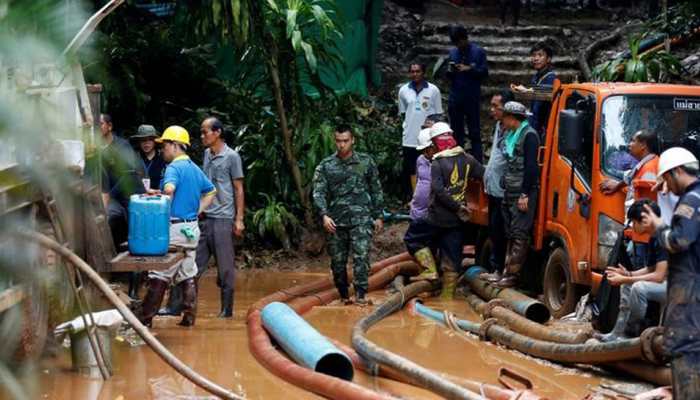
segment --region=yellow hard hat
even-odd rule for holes
[[[190,138],[188,133],[186,129],[180,126],[174,125],[169,127],[164,131],[162,136],[156,139],[156,142],[161,143],[165,141],[171,141],[181,143],[190,146]]]

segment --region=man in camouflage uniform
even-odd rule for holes
[[[335,284],[344,303],[351,304],[348,291],[347,264],[349,254],[352,252],[354,284],[357,305],[367,305],[368,278],[369,268],[368,255],[373,233],[377,233],[383,228],[382,213],[383,196],[376,166],[370,155],[353,151],[354,138],[351,128],[346,125],[341,125],[335,131],[336,153],[324,159],[316,168],[313,181],[313,202],[323,221],[323,226],[328,234],[328,252],[331,257],[331,267]]]

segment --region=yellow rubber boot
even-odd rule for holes
[[[419,275],[410,278],[411,281],[430,280],[436,280],[438,277],[436,263],[432,253],[430,249],[426,247],[421,249],[417,251],[414,255],[418,263],[423,270]]]
[[[451,272],[445,271],[442,278],[442,291],[439,297],[443,300],[453,300],[458,276],[457,272]]]

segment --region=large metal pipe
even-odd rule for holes
[[[483,399],[482,397],[440,376],[436,373],[421,366],[405,358],[390,352],[376,345],[364,336],[365,332],[372,326],[387,316],[401,308],[406,301],[422,292],[434,290],[436,286],[434,282],[422,281],[407,286],[391,296],[371,313],[359,321],[354,327],[352,333],[352,345],[362,357],[379,364],[386,365],[402,374],[409,376],[412,381],[448,399],[466,399],[470,400]]]
[[[551,342],[575,344],[584,342],[591,336],[586,332],[581,332],[575,333],[560,331],[530,320],[515,312],[508,308],[501,298],[492,300],[487,303],[474,294],[468,293],[466,298],[471,307],[485,319],[493,317],[503,322],[512,330],[533,338]]]
[[[598,364],[619,361],[645,359],[644,354],[653,353],[653,344],[660,335],[643,342],[648,343],[648,348],[643,349],[643,343],[639,338],[622,340],[606,343],[576,344],[567,344],[547,342],[530,338],[499,325],[497,319],[489,319],[483,323],[479,323],[463,320],[456,321],[459,328],[494,342],[530,355],[552,361],[567,363],[577,363]],[[415,301],[414,309],[416,313],[439,322],[446,324],[444,313],[434,310]]]
[[[286,304],[278,302],[273,302],[264,307],[261,314],[263,325],[268,332],[272,335],[280,346],[297,362],[315,371],[349,381],[353,381],[354,371],[350,358],[336,347]]]
[[[486,300],[490,300],[495,298],[504,299],[514,311],[530,320],[540,323],[545,323],[550,319],[551,315],[549,309],[541,302],[512,289],[494,287],[487,282],[479,278],[481,274],[488,271],[479,266],[473,266],[466,271],[465,278],[474,292]]]

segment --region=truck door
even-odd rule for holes
[[[555,239],[555,249],[549,253],[545,267],[544,288],[545,302],[555,316],[559,316],[564,314],[575,305],[577,298],[575,283],[586,283],[590,278],[589,274],[590,256],[594,225],[591,210],[591,182],[592,178],[595,108],[595,95],[585,90],[566,88],[562,94],[559,110],[556,114],[555,127],[548,133],[553,136],[546,144],[553,147],[543,172],[541,193],[544,203],[540,209],[544,216],[544,236]],[[566,130],[566,124],[562,124],[562,112],[583,112],[583,117],[580,151],[569,158],[559,152],[559,137],[562,129]]]

